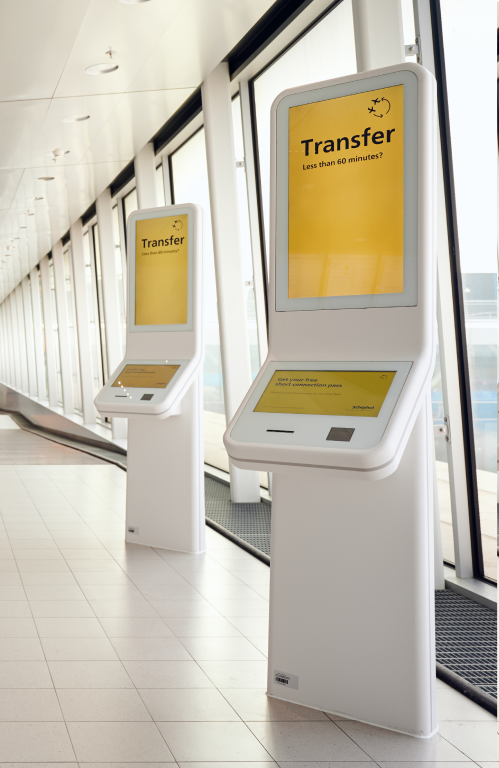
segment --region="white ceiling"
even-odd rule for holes
[[[275,0],[157,0],[129,5],[115,0],[0,0],[0,207],[0,302],[47,252],[204,79],[269,8]],[[105,52],[110,48],[116,52],[113,57],[120,69],[103,77],[85,74],[85,67],[108,60]],[[64,124],[64,116],[90,113],[89,121]],[[70,151],[55,164],[48,155],[57,146]],[[55,176],[54,182],[39,181],[39,176]],[[36,203],[28,198],[43,197]]]

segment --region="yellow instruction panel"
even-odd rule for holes
[[[165,389],[180,366],[178,365],[143,365],[131,364],[125,366],[112,385],[112,387]]]
[[[340,416],[377,417],[384,402],[397,371],[345,371],[279,370],[275,372],[255,408],[254,412]]]
[[[135,326],[182,325],[188,322],[188,214],[136,220],[135,280]]]
[[[335,297],[402,293],[404,289],[404,85],[396,85],[375,90],[289,107],[288,281],[288,298]]]

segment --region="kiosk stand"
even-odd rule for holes
[[[203,358],[202,317],[201,209],[190,204],[136,211],[129,217],[127,227],[128,259],[128,300],[126,356],[94,401],[101,415],[129,418],[128,437],[126,541],[141,544],[193,553],[205,551],[205,529],[201,371]]]
[[[290,90],[278,96],[272,108],[271,233],[268,358],[223,439],[235,466],[273,472],[268,695],[415,736],[428,737],[436,732],[434,630],[432,432],[430,422],[430,383],[435,357],[434,147],[435,89],[433,77],[419,65],[404,64]]]

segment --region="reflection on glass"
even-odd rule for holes
[[[94,397],[98,394],[103,385],[102,366],[98,321],[98,306],[96,282],[94,275],[95,268],[91,255],[91,247],[89,230],[83,234],[83,245],[85,269],[85,280],[87,309],[89,320],[92,366],[92,376]]]
[[[264,219],[267,257],[269,250],[269,191],[270,169],[270,119],[272,103],[279,93],[286,89],[355,73],[357,70],[351,0],[344,0],[254,81],[254,87],[263,215]]]
[[[115,254],[115,265],[118,284],[118,299],[120,319],[122,346],[122,352],[124,357],[126,349],[126,314],[124,270],[122,257],[118,209],[118,203],[112,209],[113,234]]]
[[[72,268],[71,257],[69,248],[63,252],[63,260],[65,284],[65,290],[68,319],[71,363],[73,396],[74,400],[74,408],[77,413],[81,413],[82,408],[81,403],[81,393],[80,372],[78,346],[78,336],[76,322],[76,311],[74,293],[74,282]]]
[[[99,322],[99,329],[103,379],[105,384],[109,377],[108,371],[106,338],[103,295],[102,281],[101,260],[98,233],[98,225],[96,224],[92,227],[93,239],[94,263],[97,294],[97,302]]]
[[[171,156],[174,204],[191,202],[200,205],[203,210],[204,294],[204,313],[205,357],[203,374],[205,462],[228,471],[228,459],[222,439],[225,428],[225,417],[216,289],[208,180],[205,145],[204,129],[201,129]]]
[[[483,3],[473,4],[473,9],[463,0],[440,0],[447,85],[455,196],[469,372],[484,570],[486,578],[496,581],[497,543],[496,469],[497,465],[497,295],[496,167],[491,158],[497,156],[497,142],[495,104],[496,77],[490,68],[488,46],[483,44],[483,29],[494,29],[495,11],[491,4]],[[463,110],[463,94],[473,93],[473,110]],[[473,143],[473,152],[470,158],[470,137],[474,134],[480,124],[480,140]]]
[[[55,289],[55,283],[53,261],[50,259],[49,266],[50,289],[53,323],[53,330],[55,351],[56,363],[56,369],[57,391],[58,403],[62,408],[63,404],[62,383],[59,340],[58,319]]]

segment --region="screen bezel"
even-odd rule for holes
[[[111,388],[117,388],[120,386],[123,388],[125,386],[129,389],[152,389],[156,390],[167,389],[170,383],[173,379],[180,368],[180,364],[168,363],[158,363],[154,364],[146,363],[130,363],[128,362],[116,376],[114,380],[111,384]],[[175,368],[171,377],[164,387],[157,387],[150,385],[145,386],[143,385],[135,386],[127,385],[119,385],[117,380],[126,373],[126,368],[139,365],[145,366],[166,367]]]
[[[194,264],[194,217],[192,208],[185,206],[177,206],[173,212],[167,212],[163,209],[145,212],[138,211],[131,214],[128,223],[128,252],[129,264],[128,309],[129,317],[128,330],[132,333],[193,331],[193,296]],[[187,272],[188,279],[187,288],[187,322],[183,324],[141,325],[135,325],[135,290],[136,284],[135,280],[136,270],[136,222],[151,219],[173,217],[186,214],[188,218],[187,237],[188,235],[187,252],[188,259]]]
[[[418,301],[418,77],[410,70],[401,71],[341,84],[315,88],[286,96],[278,103],[276,111],[276,208],[275,253],[275,307],[278,312],[285,311],[376,308],[410,306],[416,306]],[[398,85],[404,85],[404,255],[403,259],[404,289],[402,293],[329,297],[288,298],[289,144],[289,108],[362,93],[367,93]]]

